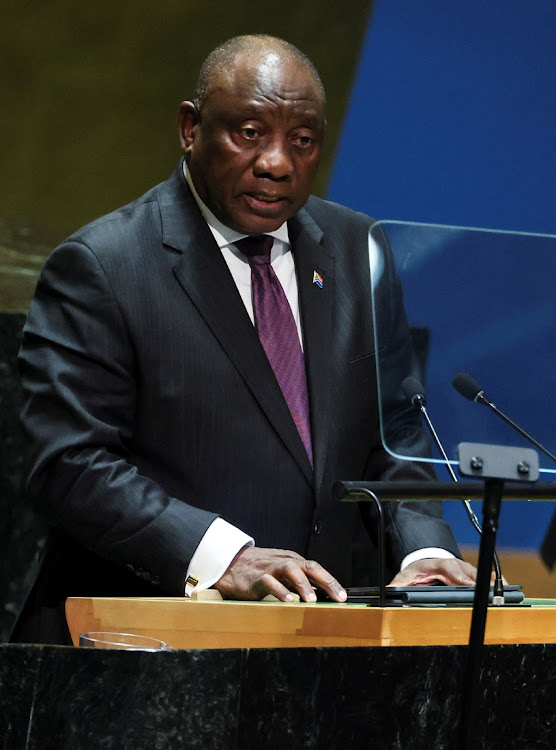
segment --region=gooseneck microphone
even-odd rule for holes
[[[436,444],[444,459],[448,470],[453,481],[458,481],[443,447],[426,410],[426,398],[423,386],[417,378],[413,376],[409,376],[404,379],[401,386],[405,396],[410,400],[413,405],[420,409]]]
[[[490,401],[481,385],[469,374],[460,372],[454,378],[452,382],[453,387],[463,396],[468,399],[477,403],[485,405],[496,413],[501,418],[521,435],[529,441],[556,463],[556,456],[547,449],[501,411]]]
[[[458,479],[451,465],[447,455],[430,419],[426,407],[426,398],[423,386],[417,378],[413,376],[409,376],[404,379],[401,385],[403,393],[411,402],[415,406],[421,411],[437,447],[445,461],[446,467],[453,481],[458,483]],[[505,601],[503,583],[500,562],[495,550],[494,552],[495,583],[493,594],[493,604],[499,606],[503,605]],[[468,500],[463,498],[463,503],[470,521],[479,534],[482,535],[482,527]]]

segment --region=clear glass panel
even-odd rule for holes
[[[400,383],[411,373],[425,386],[428,412],[450,459],[457,467],[457,448],[460,442],[476,442],[512,446],[532,447],[489,408],[465,399],[451,385],[458,372],[470,373],[497,407],[556,455],[556,237],[466,228],[386,221],[373,225],[369,240],[382,431],[384,444],[392,454],[415,460],[431,460],[415,454],[414,444],[403,434],[399,412],[412,407]],[[414,350],[405,347],[405,331],[399,320],[390,251],[400,280]],[[539,450],[541,481],[556,481],[556,463]],[[438,452],[434,449],[434,462],[444,463]]]

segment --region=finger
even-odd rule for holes
[[[309,602],[315,602],[317,598],[314,588],[306,574],[304,568],[305,561],[302,559],[299,561],[290,561],[282,567],[279,574],[275,573],[283,583],[287,585],[292,590],[296,590],[302,601]]]
[[[455,560],[451,561],[448,561],[454,563],[450,567],[451,579],[455,583],[451,585],[475,585],[476,581],[476,568],[472,565],[462,560]]]
[[[426,585],[436,580],[447,585],[475,585],[475,568],[470,564],[458,559],[435,559],[431,558],[418,561],[412,564],[396,575],[389,586]]]
[[[451,560],[441,560],[435,572],[436,579],[447,585],[463,585],[470,586],[475,585],[475,568],[469,564],[459,560],[453,559]]]
[[[396,575],[388,585],[389,586],[403,586],[426,585],[438,580],[440,579],[434,574],[427,574],[420,572],[413,573],[406,569]]]
[[[325,569],[318,563],[314,561],[308,561],[304,561],[303,568],[307,577],[311,582],[315,586],[326,593],[334,601],[341,602],[345,602],[347,598],[347,593],[338,581]]]
[[[434,572],[434,577],[446,585],[460,585],[471,586],[475,585],[475,569],[471,566],[467,567],[463,567],[460,561],[446,561]]]
[[[272,575],[267,573],[262,576],[257,587],[259,596],[258,598],[262,599],[265,595],[270,594],[277,598],[279,601],[286,602],[292,602],[295,598],[291,591],[280,581]]]
[[[441,580],[441,574],[436,572],[429,572],[417,570],[412,570],[408,567],[396,575],[388,585],[389,586],[408,586],[433,584],[433,582]]]
[[[399,572],[389,584],[391,586],[401,586],[426,585],[438,580],[440,580],[440,574],[435,559],[425,559],[414,563],[407,566],[404,570]]]

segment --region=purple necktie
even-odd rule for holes
[[[270,263],[270,254],[274,239],[268,235],[249,236],[234,243],[247,258],[251,268],[252,296],[255,324],[259,337],[295,423],[312,466],[313,462],[309,410],[309,403],[304,358],[293,314],[283,289]]]

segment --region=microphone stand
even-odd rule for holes
[[[375,494],[385,500],[478,497],[483,497],[483,533],[481,537],[476,585],[473,606],[465,676],[459,739],[459,749],[464,750],[475,750],[480,746],[479,727],[477,719],[484,637],[490,589],[490,576],[492,568],[501,501],[503,496],[516,499],[525,499],[531,496],[530,483],[537,482],[539,474],[537,453],[530,449],[467,443],[459,445],[459,470],[462,475],[483,479],[482,485],[476,482],[466,482],[458,484],[443,482],[335,482],[334,489],[336,496],[343,501],[358,501]],[[535,484],[535,496],[539,499],[556,499],[555,483]],[[505,486],[505,480],[513,480],[509,486]],[[529,484],[525,488],[515,482]]]
[[[477,719],[482,658],[490,588],[490,578],[495,551],[498,522],[505,479],[537,481],[539,474],[537,453],[533,450],[481,444],[461,443],[458,448],[459,472],[465,476],[474,476],[484,479],[483,518],[483,531],[481,537],[468,650],[468,656],[465,675],[460,732],[461,750],[474,750],[480,745],[479,726]]]
[[[424,395],[420,394],[416,394],[411,400],[420,410],[424,418],[436,444],[445,462],[446,467],[453,481],[457,483],[458,479],[451,465],[447,455],[432,423],[427,412]],[[495,570],[495,580],[492,603],[495,606],[502,606],[505,604],[504,589],[501,568],[498,556],[494,547],[492,557]],[[472,509],[468,499],[462,499],[469,518],[472,524],[482,538],[484,532],[475,514]]]
[[[545,447],[494,405],[486,396],[482,390],[474,399],[477,403],[481,403],[488,407],[504,421],[521,435],[534,445],[539,450],[545,454],[555,462],[556,462],[556,456]]]
[[[463,686],[463,697],[461,726],[461,750],[475,750],[479,746],[477,733],[477,711],[479,703],[479,692],[480,674],[490,588],[490,578],[495,551],[498,522],[505,480],[497,478],[486,478],[484,486],[483,515],[483,525],[480,543],[476,582],[468,649],[468,655]]]

